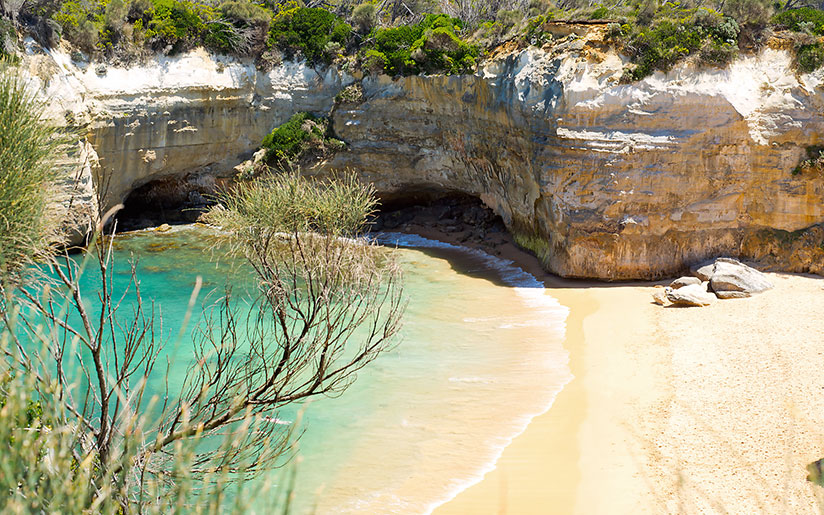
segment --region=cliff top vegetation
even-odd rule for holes
[[[658,70],[665,71],[678,61],[690,57],[710,65],[725,65],[741,52],[751,52],[766,44],[771,34],[779,31],[791,41],[799,70],[810,72],[824,64],[824,3],[819,0],[718,0],[707,3],[691,0],[665,2],[654,0],[611,1],[603,3],[580,0],[330,0],[0,0],[4,20],[0,24],[0,53],[13,53],[18,45],[15,29],[31,35],[47,48],[57,45],[64,38],[78,50],[78,60],[92,56],[125,63],[157,53],[172,54],[201,46],[218,53],[254,58],[262,69],[274,66],[284,59],[304,59],[318,65],[335,63],[352,70],[393,75],[425,73],[471,73],[488,50],[510,41],[524,46],[552,44],[553,37],[546,24],[554,20],[593,21],[607,26],[606,41],[631,58],[625,77],[627,81],[640,79]]]

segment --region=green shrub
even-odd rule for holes
[[[543,30],[544,25],[553,19],[552,13],[545,15],[539,15],[528,20],[524,32],[524,38],[529,44],[537,46],[542,46],[546,43],[552,40],[552,36]]]
[[[0,60],[0,236],[0,280],[9,279],[11,274],[39,252],[45,250],[54,238],[60,224],[49,216],[48,204],[54,192],[55,169],[53,160],[63,140],[57,138],[57,130],[42,118],[43,107],[27,90],[25,83],[7,62]]]
[[[807,7],[790,10],[778,14],[772,18],[772,22],[776,25],[798,32],[808,32],[814,35],[824,35],[824,11]]]
[[[219,10],[223,17],[239,25],[248,26],[265,26],[268,28],[272,17],[271,12],[262,7],[247,0],[231,0],[222,2],[219,6]]]
[[[754,27],[765,27],[769,21],[772,14],[772,7],[768,0],[726,0],[723,4],[723,13],[731,17],[737,21],[739,25],[748,25]]]
[[[810,73],[818,69],[824,65],[824,44],[817,42],[816,43],[803,45],[799,46],[796,50],[796,62],[799,70],[803,72]]]
[[[297,113],[291,117],[288,121],[274,130],[264,138],[261,146],[267,150],[267,160],[288,160],[297,156],[300,152],[302,145],[309,138],[310,133],[303,128],[304,121],[315,119],[309,113]]]
[[[294,115],[285,123],[274,130],[263,139],[262,146],[266,151],[266,161],[275,166],[282,169],[288,169],[294,164],[298,164],[312,157],[325,157],[345,148],[345,143],[341,141],[328,136],[328,120],[321,118],[317,118],[308,113],[301,112]]]
[[[375,4],[371,3],[365,3],[357,6],[353,9],[351,20],[353,24],[361,34],[367,34],[373,29],[377,22],[377,13]]]
[[[444,15],[429,14],[418,24],[375,30],[370,36],[370,43],[362,59],[365,69],[373,70],[380,61],[384,61],[384,72],[390,75],[444,72],[448,74],[464,73],[473,71],[480,53],[478,47],[462,40],[457,34],[463,28],[460,20]]]
[[[214,10],[204,5],[176,0],[152,0],[153,8],[146,13],[151,16],[146,26],[146,38],[155,49],[163,49],[170,46],[172,52],[179,52],[197,45],[202,41],[207,31],[206,21],[213,21],[216,17]]]
[[[657,13],[651,26],[632,29],[627,47],[635,67],[627,71],[626,80],[639,80],[658,70],[666,72],[680,60],[688,56],[698,53],[702,62],[723,65],[731,61],[737,54],[737,38],[740,30],[736,21],[706,8],[690,9],[683,9],[676,5],[668,4]]]
[[[601,19],[605,19],[609,17],[609,10],[605,6],[601,6],[596,9],[589,15],[589,19],[596,20]]]
[[[362,68],[368,73],[372,75],[377,75],[384,72],[390,67],[390,61],[384,53],[379,51],[370,49],[366,51],[362,60]]]
[[[90,52],[96,48],[99,38],[99,32],[105,23],[105,2],[98,0],[69,0],[62,3],[59,10],[52,15],[52,19],[60,25],[63,37],[84,50]]]
[[[291,56],[295,56],[300,52],[309,62],[329,62],[329,57],[326,52],[327,45],[331,41],[336,42],[343,46],[347,44],[352,28],[332,13],[320,8],[310,8],[298,7],[293,3],[290,8],[284,9],[276,15],[270,26],[268,44],[269,48],[276,47],[282,50]]]

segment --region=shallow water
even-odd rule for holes
[[[296,466],[295,513],[426,513],[484,476],[511,439],[523,431],[531,418],[547,410],[562,387],[571,378],[561,343],[567,310],[549,296],[534,278],[501,260],[481,253],[412,236],[385,234],[380,237],[388,244],[401,246],[397,252],[404,270],[405,292],[409,300],[400,344],[359,373],[357,382],[339,398],[322,398],[307,405],[301,426],[305,431],[299,443],[300,460]],[[198,274],[204,279],[204,290],[220,292],[230,274],[235,289],[252,287],[252,277],[245,269],[231,271],[226,265],[217,265],[203,252],[208,243],[203,230],[188,228],[167,233],[143,232],[118,238],[121,278],[129,276],[122,257],[136,255],[143,294],[161,304],[166,332],[176,330],[184,316],[186,304]],[[167,351],[175,359],[170,387],[178,385],[187,364],[187,340],[183,339]],[[273,502],[265,496],[255,499],[260,512],[266,512]],[[294,413],[283,413],[284,422],[293,422]]]

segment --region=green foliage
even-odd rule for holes
[[[47,248],[50,241],[55,238],[56,224],[48,214],[47,205],[53,191],[54,170],[53,159],[63,141],[57,136],[57,130],[45,121],[41,114],[43,106],[27,91],[17,72],[4,62],[0,60],[0,236],[0,277],[6,279],[22,265]]]
[[[62,27],[62,36],[86,51],[93,51],[98,43],[100,31],[105,23],[105,3],[101,0],[67,0],[61,4],[60,9],[51,16]]]
[[[382,73],[390,67],[390,62],[387,56],[382,52],[370,49],[366,51],[362,59],[362,67],[368,74],[377,75]]]
[[[589,16],[589,19],[595,20],[608,18],[610,13],[608,8],[604,6],[600,6],[593,11]]]
[[[220,13],[226,18],[237,24],[247,26],[259,26],[264,25],[268,27],[272,17],[270,11],[248,0],[229,0],[221,3],[219,7]]]
[[[552,36],[548,32],[544,31],[544,26],[554,18],[552,13],[547,14],[534,17],[528,20],[524,32],[524,37],[529,44],[537,46],[542,46],[546,43],[552,40]]]
[[[311,121],[315,118],[309,113],[297,113],[291,117],[289,121],[278,127],[265,137],[261,146],[267,150],[267,158],[270,160],[289,160],[298,156],[302,149],[303,144],[310,138],[311,132],[306,130],[303,126],[304,122],[308,120]]]
[[[250,244],[263,239],[258,235],[275,234],[313,233],[325,236],[356,236],[366,231],[368,220],[377,207],[373,186],[364,186],[351,174],[328,182],[314,181],[307,179],[296,173],[284,173],[268,178],[239,184],[236,190],[222,198],[221,206],[213,209],[204,216],[206,222],[245,237],[251,236]]]
[[[302,160],[315,156],[323,156],[341,150],[345,147],[344,143],[328,136],[328,123],[326,119],[316,118],[308,113],[302,112],[294,115],[284,124],[278,127],[265,137],[262,143],[262,148],[266,149],[266,160],[277,167],[285,169]]]
[[[815,43],[809,44],[799,46],[796,50],[796,63],[799,70],[806,73],[810,73],[824,66],[824,45],[820,41]]]
[[[332,57],[326,51],[328,43],[334,42],[345,47],[351,34],[351,27],[332,13],[320,8],[304,8],[292,3],[290,8],[284,9],[277,14],[271,24],[269,32],[268,46],[279,48],[289,55],[294,56],[300,53],[310,62],[330,62]]]
[[[807,7],[798,9],[794,9],[782,12],[776,15],[772,18],[772,22],[777,25],[796,32],[807,32],[814,35],[824,35],[824,11]]]
[[[766,26],[772,14],[772,7],[769,0],[726,0],[723,4],[723,13],[731,17],[737,21],[739,25],[762,28]]]
[[[627,71],[626,79],[639,80],[651,74],[656,70],[667,71],[681,59],[700,52],[701,61],[721,65],[725,64],[737,55],[737,41],[739,26],[733,19],[711,10],[703,8],[693,9],[684,9],[672,4],[668,4],[656,14],[656,18],[650,27],[637,27],[629,33],[627,47],[635,67]]]
[[[480,53],[478,46],[466,42],[456,34],[462,31],[463,26],[460,20],[444,15],[429,14],[418,24],[375,30],[370,35],[370,41],[364,53],[363,61],[369,69],[385,59],[384,72],[389,75],[443,72],[449,74],[467,73],[473,71]]]
[[[351,17],[351,21],[360,33],[365,34],[369,33],[373,29],[377,22],[377,14],[376,5],[372,3],[366,3],[358,5],[354,8]]]
[[[153,8],[145,12],[144,16],[148,15],[148,21],[146,25],[146,39],[157,49],[162,49],[171,46],[171,52],[178,52],[196,46],[203,38],[207,31],[207,22],[214,20],[216,16],[214,10],[201,4],[176,0],[152,0]]]

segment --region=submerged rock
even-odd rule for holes
[[[748,294],[760,293],[773,288],[773,284],[768,280],[765,274],[736,260],[728,258],[718,258],[715,263],[714,270],[710,282],[710,287],[720,298],[734,298],[727,292],[742,292]]]

